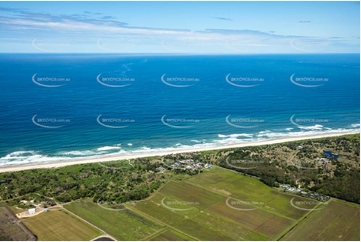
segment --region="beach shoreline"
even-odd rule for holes
[[[148,157],[169,155],[172,154],[199,152],[214,150],[218,150],[234,148],[238,148],[252,146],[258,146],[272,144],[305,140],[312,139],[334,137],[353,134],[360,134],[359,130],[354,132],[346,132],[330,134],[325,133],[325,134],[314,135],[304,136],[299,136],[283,138],[253,142],[228,144],[228,145],[210,147],[198,148],[184,148],[167,151],[158,151],[150,152],[152,151],[143,152],[135,154],[117,155],[111,155],[88,158],[83,158],[68,160],[64,160],[48,163],[43,163],[29,164],[9,166],[0,167],[0,173],[8,172],[12,172],[24,170],[47,168],[55,168],[74,165],[103,162],[119,160],[123,160]]]

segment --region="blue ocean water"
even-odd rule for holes
[[[211,147],[236,143],[243,143],[287,137],[350,131],[359,131],[360,115],[360,54],[245,55],[205,56],[193,56],[89,54],[0,54],[1,89],[0,110],[0,166],[50,162],[60,160],[109,155],[171,150],[194,147]]]

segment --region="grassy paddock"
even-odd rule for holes
[[[88,241],[102,234],[103,233],[92,226],[71,215],[63,210],[51,210],[46,213],[42,213],[33,217],[30,217],[22,220],[25,225],[38,237],[38,240],[52,241],[56,240],[61,241]]]
[[[140,216],[129,210],[111,210],[105,209],[99,206],[88,199],[83,199],[64,206],[65,208],[91,223],[100,228],[118,240],[139,240],[152,234],[163,227],[160,225],[141,216]]]
[[[344,202],[333,198],[328,205],[321,209],[313,212],[304,220],[288,233],[282,240],[307,240],[311,241],[320,240],[327,240],[360,241],[360,209],[359,205]]]

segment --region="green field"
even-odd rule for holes
[[[360,206],[334,199],[332,199],[330,203],[322,209],[313,212],[305,219],[293,229],[288,234],[281,239],[284,240],[292,241],[303,240],[301,241],[309,240],[332,240],[355,241],[360,241]]]
[[[101,229],[118,240],[155,240],[159,241],[186,240],[214,240],[225,241],[244,240],[253,241],[286,239],[284,240],[359,240],[360,213],[358,205],[348,203],[333,199],[328,203],[320,203],[316,201],[280,191],[265,185],[257,179],[215,166],[211,169],[198,175],[189,177],[179,181],[172,180],[147,199],[118,206],[92,203],[91,199],[82,199],[63,206],[65,208]],[[38,217],[40,222],[33,222],[33,227],[28,226],[33,232],[40,231],[43,236],[50,236],[42,231],[43,227],[60,221],[64,223],[65,219],[70,217],[80,223],[76,218],[59,211],[64,218],[52,220],[52,216],[44,223],[42,217],[52,213],[38,215],[25,221],[31,221]],[[70,234],[79,235],[75,232],[70,233],[65,230],[59,234]],[[54,226],[53,230],[57,228],[69,228],[66,226]],[[74,240],[83,240],[86,238],[82,237]],[[46,239],[51,240],[51,236]]]
[[[156,236],[149,240],[152,241],[190,241],[193,239],[189,237],[176,231],[167,229],[167,230],[160,234]]]
[[[88,241],[98,236],[104,234],[92,226],[67,213],[66,211],[62,210],[52,210],[46,213],[42,213],[33,217],[30,217],[22,220],[25,225],[38,237],[38,240],[52,241],[56,240],[61,241]]]
[[[192,177],[183,181],[171,181],[148,200],[140,202],[135,205],[127,205],[128,208],[137,211],[141,211],[145,216],[149,216],[191,236],[195,239],[202,240],[275,240],[288,230],[294,224],[305,215],[307,211],[297,209],[291,206],[290,201],[292,198],[301,199],[293,195],[280,192],[265,185],[256,179],[244,176],[235,172],[217,167],[213,167],[210,171]],[[227,199],[229,203],[233,203],[233,207],[227,206]],[[311,208],[316,205],[306,205]]]
[[[79,216],[103,230],[118,240],[139,240],[152,234],[165,226],[163,226],[158,224],[131,211],[127,210],[114,210],[114,211],[103,208],[94,203],[90,200],[86,199],[83,199],[64,206],[68,210]]]

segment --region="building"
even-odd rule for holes
[[[331,158],[338,159],[339,158],[339,154],[333,154],[331,151],[327,150],[323,150],[323,152],[326,156],[327,158]]]
[[[32,209],[28,209],[29,216],[30,215],[31,215],[35,214],[36,210],[35,208],[30,208]]]

